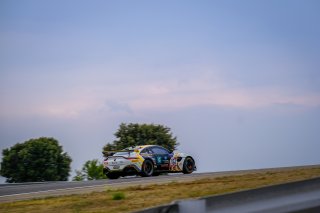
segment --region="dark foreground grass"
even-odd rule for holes
[[[31,200],[0,204],[0,212],[46,212],[50,213],[83,212],[106,212],[110,213],[119,212],[129,212],[161,204],[169,203],[175,200],[189,198],[195,198],[199,197],[227,193],[242,190],[283,183],[307,179],[316,177],[320,177],[320,166],[319,167],[278,170],[273,170],[261,172],[246,173],[241,175],[234,175],[212,178],[203,179],[189,182],[175,182],[159,185],[136,186],[118,189],[106,189],[105,192],[95,192],[88,194],[72,195]]]

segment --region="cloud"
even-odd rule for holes
[[[114,85],[109,85],[80,89],[68,91],[61,97],[52,97],[44,99],[35,103],[31,102],[27,106],[20,109],[18,105],[12,108],[7,106],[5,113],[13,114],[17,112],[23,113],[40,114],[46,116],[75,118],[86,112],[100,112],[112,114],[121,112],[126,113],[142,112],[146,110],[163,110],[168,111],[177,110],[190,107],[212,106],[242,108],[246,108],[250,109],[254,108],[267,107],[274,105],[297,105],[307,107],[315,107],[320,106],[320,96],[317,94],[307,94],[297,95],[288,90],[281,88],[246,88],[238,86],[229,86],[223,82],[214,82],[200,78],[187,81],[177,81],[173,80],[161,81],[157,81],[146,83],[130,83]],[[10,109],[15,111],[10,113]]]
[[[280,104],[286,104],[297,105],[307,107],[316,107],[320,106],[320,96],[316,94],[306,93],[302,95],[293,94],[289,89],[283,88],[249,88],[238,86],[230,86],[224,82],[214,82],[203,79],[194,79],[187,82],[172,81],[166,82],[156,82],[152,84],[144,85],[145,89],[143,94],[131,101],[129,104],[133,110],[173,110],[181,108],[193,107],[210,106],[245,108],[249,109],[254,108],[268,107]]]
[[[108,109],[113,112],[121,112],[132,113],[132,110],[128,104],[124,103],[117,102],[113,101],[107,101],[106,104],[107,109]]]
[[[195,77],[187,77],[183,79],[151,79],[147,81],[144,79],[140,81],[136,80],[113,83],[87,84],[84,86],[77,86],[61,89],[54,87],[46,89],[45,96],[42,91],[37,91],[27,98],[19,97],[20,93],[14,98],[7,98],[8,102],[1,102],[1,117],[7,116],[36,115],[48,117],[54,117],[67,118],[71,119],[80,117],[85,113],[96,114],[102,113],[106,115],[141,113],[145,111],[171,111],[191,107],[209,107],[236,108],[251,109],[265,107],[270,107],[276,105],[292,105],[306,107],[320,107],[320,95],[309,92],[301,91],[298,93],[291,88],[279,87],[246,87],[237,82],[228,81],[212,74],[203,73]]]

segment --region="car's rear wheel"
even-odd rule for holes
[[[189,174],[193,172],[194,170],[195,164],[194,160],[190,157],[186,157],[186,158],[183,165],[183,173],[185,174]]]
[[[152,161],[148,159],[146,159],[143,164],[142,166],[141,175],[141,176],[146,177],[152,176],[154,171],[154,166]]]
[[[119,174],[115,173],[107,173],[106,176],[110,179],[117,179],[121,176]]]

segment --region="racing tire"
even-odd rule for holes
[[[107,173],[106,176],[110,179],[117,179],[121,176],[119,174],[115,173]]]
[[[141,176],[145,177],[149,177],[153,175],[154,171],[154,165],[152,161],[148,159],[146,159],[143,163],[141,171]]]
[[[186,157],[185,161],[184,159],[183,168],[183,173],[186,174],[190,174],[194,171],[195,165],[195,164],[194,160],[190,157]]]

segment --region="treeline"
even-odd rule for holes
[[[6,178],[6,182],[12,183],[25,182],[58,181],[67,181],[70,175],[72,158],[67,153],[63,151],[63,148],[55,138],[45,137],[40,137],[40,138],[28,140],[22,143],[18,143],[9,148],[2,150],[2,158],[0,171],[0,175]],[[118,150],[133,146],[152,144],[163,146],[172,152],[179,145],[177,142],[177,138],[172,135],[170,128],[162,125],[150,124],[142,124],[132,123],[128,124],[122,123],[114,135],[117,139],[112,142],[106,144],[102,149],[102,153],[106,153],[107,151]],[[79,170],[75,170],[76,174],[71,180],[78,181],[103,179],[107,177],[103,174],[103,166],[100,160],[96,159],[86,161],[82,168]]]

